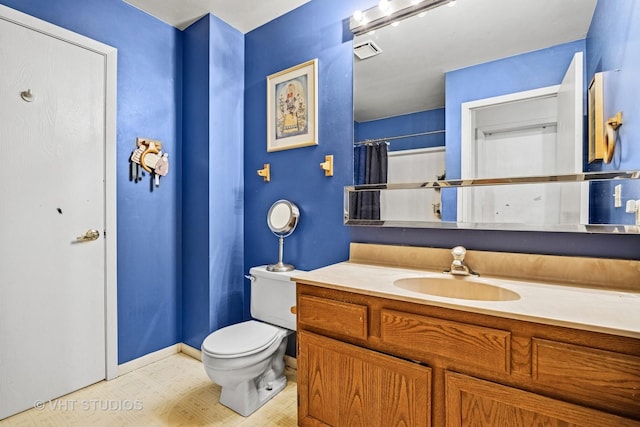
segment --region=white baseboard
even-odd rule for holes
[[[118,376],[128,373],[165,358],[171,356],[180,352],[181,344],[179,343],[156,351],[122,364],[118,365]]]
[[[297,370],[297,359],[293,357],[286,355],[284,357],[286,367],[295,370]]]
[[[201,351],[188,345],[184,343],[180,343],[180,351],[185,354],[199,361],[201,361]]]
[[[201,359],[201,351],[190,346],[186,344],[182,343],[181,346],[180,351],[185,354],[199,361],[203,360]],[[286,367],[297,371],[297,359],[291,356],[285,355],[284,358]]]
[[[179,343],[148,354],[120,365],[118,365],[118,376],[134,371],[150,364],[179,353],[183,353],[201,362],[201,351],[183,343]],[[297,359],[286,354],[284,357],[286,367],[297,371]]]

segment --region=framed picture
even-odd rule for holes
[[[267,77],[267,151],[271,152],[296,148],[318,144],[317,131],[317,58],[271,75]]]

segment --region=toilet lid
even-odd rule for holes
[[[241,323],[228,326],[211,333],[204,341],[201,348],[205,352],[218,357],[224,357],[247,356],[261,351],[269,346],[281,336],[282,329],[275,326],[251,320],[246,322]]]

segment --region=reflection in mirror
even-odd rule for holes
[[[640,128],[627,119],[614,136],[617,144],[611,165],[601,159],[589,162],[588,130],[587,88],[595,73],[602,73],[607,84],[600,114],[606,119],[621,110],[626,118],[637,116],[640,85],[633,76],[640,73],[640,55],[631,54],[640,41],[640,13],[633,0],[519,0],[517,9],[510,0],[457,0],[454,7],[441,6],[403,20],[398,26],[388,26],[354,37],[354,185],[422,182],[439,180],[552,175],[607,170],[640,170],[640,150],[633,150],[628,141],[640,132]],[[625,212],[626,201],[640,199],[639,180],[630,180],[622,184],[622,196],[614,201],[615,183],[605,180],[570,184],[537,184],[533,186],[469,188],[424,191],[406,190],[375,190],[366,195],[349,194],[348,204],[365,203],[353,220],[403,221],[407,227],[442,222],[493,224],[490,228],[499,229],[508,210],[509,222],[536,230],[558,226],[583,230],[585,224],[635,224],[634,215]],[[370,174],[368,168],[387,170]],[[376,55],[361,54],[368,49]]]
[[[640,183],[640,171],[613,171],[549,176],[494,179],[449,180],[414,183],[350,186],[345,188],[345,220],[348,225],[362,225],[474,229],[529,230],[575,232],[623,233],[640,234],[640,202],[628,201],[626,211],[630,218],[627,224],[613,221],[607,217],[589,224],[578,222],[581,207],[572,196],[579,195],[585,185],[590,185],[591,197],[598,201],[611,196],[607,187],[600,184],[612,182],[620,188],[632,188]],[[431,202],[440,194],[457,192],[466,196],[462,219],[456,222],[436,221],[436,206]],[[380,198],[379,218],[363,218],[356,215],[354,203],[374,197]],[[400,208],[392,202],[403,197],[407,198]]]

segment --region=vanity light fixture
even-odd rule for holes
[[[391,14],[392,11],[390,1],[388,0],[380,0],[378,7],[383,14],[387,15]]]
[[[363,11],[356,11],[350,19],[350,29],[354,35],[359,35],[411,16],[415,15],[445,4],[454,2],[456,0],[382,0],[378,5]]]

